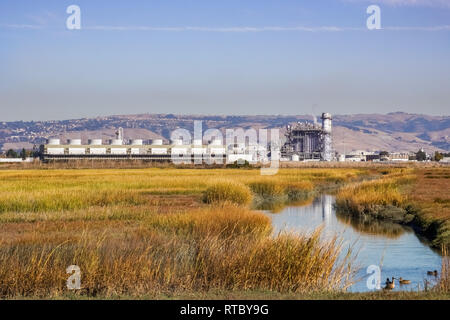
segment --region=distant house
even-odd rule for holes
[[[442,158],[439,162],[446,163],[450,163],[450,157],[446,157]]]

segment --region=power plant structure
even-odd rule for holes
[[[163,139],[155,139],[144,145],[144,139],[132,139],[127,142],[124,138],[123,129],[119,128],[115,133],[115,138],[109,140],[107,144],[103,144],[103,140],[98,138],[89,139],[87,144],[83,145],[81,139],[69,139],[66,144],[61,144],[61,140],[57,138],[51,138],[47,140],[47,143],[40,146],[40,157],[42,161],[69,160],[79,160],[83,159],[102,160],[121,160],[128,159],[158,161],[170,161],[181,164],[186,163],[199,163],[218,164],[240,162],[248,162],[253,164],[258,162],[267,161],[267,147],[259,145],[246,145],[243,143],[237,143],[226,146],[223,144],[221,139],[214,138],[205,145],[202,139],[195,139],[192,141],[184,141],[181,139],[173,139],[170,144],[165,144]]]
[[[119,160],[130,159],[154,161],[169,161],[180,164],[187,163],[196,163],[219,164],[239,162],[258,163],[267,162],[275,150],[269,150],[268,145],[238,143],[224,144],[221,139],[215,138],[205,144],[202,139],[195,139],[191,141],[185,141],[176,138],[166,145],[162,139],[154,139],[147,143],[142,139],[125,140],[123,129],[119,128],[115,133],[115,137],[104,144],[101,138],[92,138],[88,140],[87,144],[83,144],[81,139],[69,139],[66,144],[62,144],[59,138],[49,138],[46,144],[41,145],[39,151],[41,160],[45,161],[90,159],[95,160]],[[332,129],[332,116],[328,113],[323,113],[321,126],[314,121],[314,123],[302,122],[287,126],[286,141],[279,151],[282,160],[295,161],[333,161],[333,156],[331,135]]]
[[[286,158],[293,161],[333,161],[332,138],[331,139],[332,128],[332,118],[330,113],[322,113],[322,126],[314,121],[314,123],[306,122],[299,122],[293,125],[288,125],[286,133],[286,141],[281,150],[281,154],[282,158]]]

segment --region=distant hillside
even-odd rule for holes
[[[34,144],[39,144],[49,137],[58,137],[62,139],[73,138],[81,138],[85,141],[89,138],[98,138],[109,139],[113,137],[116,128],[123,127],[126,139],[138,138],[149,139],[160,138],[169,139],[172,131],[177,128],[184,128],[193,131],[193,120],[203,120],[203,129],[214,128],[223,129],[241,127],[245,129],[252,128],[281,128],[283,133],[287,124],[303,120],[313,121],[312,116],[308,115],[288,116],[215,116],[193,115],[153,114],[139,114],[137,115],[123,115],[93,118],[56,121],[25,122],[21,121],[0,123],[0,145],[3,150],[9,149],[32,148]],[[429,152],[436,151],[450,151],[450,116],[432,116],[397,112],[383,115],[377,114],[333,115],[333,140],[335,149],[339,152],[347,152],[357,150],[377,151],[381,150],[394,151],[415,151],[422,147]]]

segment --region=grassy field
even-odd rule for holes
[[[439,168],[405,168],[382,171],[383,177],[377,180],[352,183],[340,189],[337,195],[337,205],[340,210],[356,215],[368,215],[378,219],[385,219],[404,224],[409,224],[416,228],[419,232],[428,237],[436,247],[450,246],[450,168],[446,167]]]
[[[347,261],[337,262],[341,247],[337,238],[326,242],[319,241],[319,231],[311,235],[297,236],[287,234],[272,238],[270,221],[267,217],[249,209],[255,199],[277,190],[273,196],[308,194],[323,185],[337,184],[360,177],[364,172],[360,170],[282,170],[278,176],[262,178],[256,169],[224,169],[206,170],[155,168],[151,169],[37,170],[8,170],[0,172],[0,296],[9,298],[20,296],[56,297],[67,293],[65,286],[67,265],[78,265],[83,271],[83,288],[77,294],[88,297],[106,297],[116,295],[140,296],[144,294],[163,295],[208,292],[212,290],[267,290],[277,292],[295,292],[340,291],[349,285],[351,269]]]
[[[336,297],[361,298],[342,293],[351,284],[353,271],[351,251],[342,262],[338,257],[343,249],[339,239],[335,238],[324,242],[320,240],[320,230],[308,235],[281,234],[275,237],[271,235],[270,219],[252,210],[266,204],[276,202],[280,205],[302,201],[322,190],[333,190],[343,186],[341,196],[351,187],[353,195],[369,191],[377,195],[367,198],[361,197],[351,205],[373,206],[383,201],[392,206],[404,206],[406,197],[414,199],[414,187],[422,178],[438,182],[441,178],[429,178],[426,170],[421,177],[415,169],[358,167],[354,168],[285,168],[274,176],[262,177],[258,169],[184,169],[162,168],[140,169],[86,169],[0,170],[0,298],[113,298],[117,297],[150,298],[274,298],[294,298]],[[82,289],[76,292],[66,290],[67,270],[68,265],[78,265],[82,271]],[[446,207],[442,192],[439,201],[432,200],[433,205]],[[431,208],[427,214],[426,206],[422,208],[424,217],[436,218]],[[446,175],[434,173],[436,169],[423,169],[433,171],[432,177]]]

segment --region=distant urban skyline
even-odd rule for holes
[[[47,1],[6,0],[0,3],[0,89],[1,121],[57,120],[126,114],[156,113],[229,115],[276,115],[319,114],[323,111],[339,114],[402,112],[435,115],[448,115],[450,98],[450,0],[392,0],[244,1],[230,0],[221,2],[201,0],[188,3],[181,0],[153,1]],[[67,30],[66,25],[66,8],[73,3],[81,7],[81,30]],[[372,3],[381,7],[381,30],[366,30],[367,8]]]

